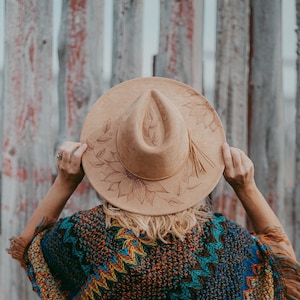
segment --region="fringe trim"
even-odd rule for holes
[[[285,288],[284,293],[286,298],[283,299],[289,299],[293,300],[300,299],[300,265],[297,261],[293,259],[288,251],[283,247],[278,244],[283,242],[290,245],[289,241],[285,233],[282,228],[274,227],[272,228],[266,228],[262,233],[256,234],[262,244],[267,247],[268,255],[274,259],[274,266],[281,275],[282,280]]]
[[[281,227],[266,227],[264,230],[256,234],[259,238],[260,236],[264,238],[264,240],[268,240],[270,242],[285,242],[286,244],[290,244],[286,234]]]
[[[43,217],[39,224],[37,226],[34,233],[32,238],[29,240],[21,236],[17,237],[14,236],[9,239],[10,243],[10,248],[6,249],[7,253],[14,259],[18,260],[24,269],[28,268],[26,266],[28,262],[27,255],[27,251],[33,240],[37,235],[45,230],[49,230],[54,227],[56,220],[48,220],[48,218],[47,217]]]
[[[27,247],[27,246],[29,243],[30,242],[22,237],[13,237],[9,239],[10,243],[10,248],[6,249],[7,253],[12,256],[12,258],[16,259],[17,260],[21,263],[22,268],[26,269],[26,262],[24,259],[24,252]]]

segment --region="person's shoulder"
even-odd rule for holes
[[[218,248],[223,251],[223,255],[228,256],[229,260],[234,260],[233,254],[240,258],[255,257],[259,260],[256,253],[260,250],[256,239],[247,229],[237,222],[233,221],[226,217],[222,214],[217,212],[213,214],[211,219],[206,225],[205,231],[208,240],[214,241],[214,243],[218,243]]]
[[[103,210],[102,205],[100,205],[89,209],[76,212],[69,216],[60,219],[57,223],[57,227],[63,229],[73,228],[73,230],[86,228],[85,229],[91,228],[96,226],[99,227],[103,227],[103,224],[105,224],[105,216]]]
[[[216,212],[212,214],[212,218],[210,220],[207,225],[212,228],[219,228],[219,230],[221,230],[223,235],[225,235],[229,237],[234,237],[237,239],[241,239],[246,238],[250,241],[251,240],[253,241],[254,238],[250,232],[243,226],[237,222],[230,219],[226,217],[226,216],[219,212]]]

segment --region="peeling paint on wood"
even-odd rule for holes
[[[2,225],[3,223],[2,234],[3,247],[7,248],[8,239],[12,236],[20,234],[37,204],[48,190],[51,184],[51,175],[41,182],[34,184],[34,178],[44,177],[44,169],[52,173],[50,154],[53,142],[50,130],[51,125],[52,77],[52,2],[47,0],[31,1],[7,1],[5,15],[6,30],[5,35],[5,61],[4,69],[5,77],[3,97],[3,158],[2,189],[1,193],[2,199]],[[26,277],[19,269],[19,265],[7,257],[6,253],[1,251],[1,273],[2,288],[1,292],[3,299],[33,299],[31,286]]]
[[[58,92],[59,102],[60,136],[54,141],[55,135],[51,128],[52,100],[52,74],[51,70],[52,56],[52,1],[44,0],[6,1],[5,64],[5,77],[3,99],[2,131],[1,186],[2,250],[8,246],[8,238],[21,232],[38,203],[51,185],[53,178],[53,144],[57,145],[64,140],[78,140],[82,123],[89,108],[103,92],[102,68],[103,46],[103,12],[104,0],[64,0],[59,41],[59,55],[60,67]],[[300,256],[300,184],[300,138],[300,57],[297,62],[298,79],[297,94],[295,173],[295,181],[292,205],[284,206],[282,200],[281,171],[282,152],[280,101],[281,93],[279,60],[281,50],[278,41],[280,37],[280,0],[252,1],[250,37],[248,33],[249,0],[219,0],[218,5],[216,91],[216,106],[226,128],[229,143],[241,147],[246,151],[250,148],[250,153],[255,162],[257,179],[270,204],[279,211],[279,216],[283,223],[290,225],[298,261]],[[202,92],[202,28],[203,0],[161,0],[160,41],[159,53],[156,58],[154,75],[182,80]],[[114,35],[112,77],[112,85],[141,75],[142,55],[142,40],[143,0],[114,0]],[[30,284],[17,263],[12,261],[3,250],[1,256],[1,273],[2,286],[1,295],[3,299],[35,299]],[[243,225],[245,221],[245,213],[229,186],[223,182],[216,193],[215,208]],[[85,178],[66,207],[64,215],[98,204],[98,198],[91,190]],[[250,38],[250,56],[249,103],[247,103],[247,78],[249,64],[246,41]],[[300,0],[297,1],[298,49],[300,44]],[[293,211],[282,213],[287,206]]]
[[[182,81],[192,86],[200,92],[202,92],[202,38],[203,24],[198,18],[202,16],[203,6],[203,1],[197,0],[171,0],[167,1],[161,0],[160,5],[161,16],[160,17],[160,27],[159,52],[155,60],[155,76],[166,77]]]
[[[143,1],[137,0],[114,0],[113,5],[113,45],[112,54],[113,58],[112,63],[112,68],[111,87],[123,81],[142,76],[142,44],[143,22]]]
[[[217,27],[216,58],[218,62],[216,66],[215,95],[215,106],[220,116],[225,129],[228,143],[232,146],[238,147],[247,152],[247,130],[248,98],[248,62],[249,58],[248,47],[249,15],[249,0],[239,0],[227,1],[219,0],[217,3]],[[214,205],[216,210],[220,211],[230,218],[237,221],[246,227],[246,220],[245,211],[231,188],[223,179],[213,193],[216,198]]]
[[[102,53],[103,51],[101,46],[103,38],[103,12],[104,0],[86,1],[64,0],[62,8],[61,26],[59,36],[59,60],[60,64],[58,89],[59,93],[59,109],[61,122],[59,127],[60,137],[60,143],[66,139],[75,141],[79,140],[82,124],[88,111],[91,106],[98,98],[103,90],[102,83]]]
[[[249,125],[249,146],[250,154],[255,166],[256,171],[255,174],[257,185],[273,209],[274,209],[284,225],[286,220],[285,202],[284,173],[284,115],[282,91],[282,62],[281,39],[281,0],[268,0],[264,1],[251,1],[251,47],[249,87],[251,106]]]
[[[91,106],[99,97],[103,89],[102,68],[103,61],[102,56],[103,50],[101,46],[103,42],[103,13],[104,1],[100,0],[90,1],[64,0],[62,8],[61,26],[59,36],[59,60],[60,64],[58,89],[59,93],[59,139],[57,145],[67,140],[74,141],[79,141],[81,129],[87,113]],[[86,182],[83,182],[74,193],[62,215],[66,215],[74,212],[72,208],[88,209],[98,203],[94,192]]]

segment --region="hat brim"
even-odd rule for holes
[[[175,80],[164,78],[152,77],[133,79],[119,84],[109,90],[97,100],[86,117],[81,134],[81,142],[86,142],[89,146],[82,158],[82,163],[85,173],[91,184],[100,196],[113,205],[127,211],[139,214],[156,216],[177,213],[195,205],[208,196],[215,187],[220,179],[224,170],[224,165],[221,148],[225,141],[225,135],[223,127],[217,112],[203,96],[189,86]],[[177,108],[181,113],[184,119],[191,138],[200,151],[199,159],[203,168],[201,174],[196,174],[192,159],[188,158],[177,174],[166,179],[154,181],[140,179],[126,171],[119,159],[116,143],[116,134],[120,118],[124,113],[129,105],[139,97],[147,89],[157,89],[173,101]]]

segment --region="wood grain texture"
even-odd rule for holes
[[[103,25],[104,0],[63,0],[58,52],[60,65],[58,85],[59,106],[57,111],[53,102],[52,55],[52,0],[7,0],[5,8],[5,47],[3,95],[1,106],[1,132],[2,156],[0,161],[1,183],[0,191],[2,228],[1,249],[8,248],[8,238],[21,233],[34,209],[50,187],[55,170],[55,148],[64,140],[78,141],[82,124],[88,110],[104,90],[102,74],[103,64]],[[286,157],[284,149],[283,113],[281,79],[281,0],[218,0],[217,22],[215,104],[226,130],[228,142],[232,145],[240,147],[249,153],[255,164],[257,183],[292,238],[298,260],[300,259],[300,54],[300,0],[296,0],[298,49],[297,66],[296,124],[295,176],[292,196],[286,198],[283,175],[283,163]],[[159,51],[155,61],[154,75],[178,79],[191,85],[203,93],[202,70],[203,0],[160,0],[160,38]],[[112,71],[111,85],[142,75],[142,39],[148,37],[143,35],[143,0],[114,0]],[[17,262],[13,261],[5,252],[1,250],[1,299],[37,299],[31,289],[31,285]],[[223,181],[214,192],[215,209],[221,211],[228,217],[245,226],[245,214],[232,190]],[[88,183],[84,181],[78,188],[62,216],[100,203]],[[53,128],[53,118],[57,113],[59,121],[59,136]]]
[[[159,52],[155,59],[155,70],[153,75],[175,79],[186,83],[192,86],[200,92],[202,92],[202,46],[203,24],[201,16],[203,15],[203,1],[197,0],[160,0],[160,24],[159,47]]]
[[[3,145],[2,150],[3,154],[2,193],[2,234],[3,248],[7,248],[10,237],[21,233],[34,209],[50,187],[52,179],[52,154],[53,136],[51,132],[51,103],[53,86],[52,75],[52,2],[45,0],[7,1],[5,15],[5,63],[4,67],[5,77],[3,99]],[[1,250],[2,260],[1,266],[2,288],[2,299],[35,299],[31,290],[31,285],[23,272],[20,272],[20,267],[18,263],[10,259],[5,252]]]
[[[102,77],[103,55],[103,10],[104,4],[103,0],[89,1],[63,0],[62,11],[61,24],[59,36],[59,49],[58,49],[60,69],[59,70],[58,93],[59,97],[60,127],[60,142],[66,139],[79,140],[82,124],[87,113],[92,104],[97,100],[101,93],[103,88]]]
[[[67,140],[74,141],[79,141],[82,125],[85,119],[87,113],[92,105],[99,97],[103,89],[102,68],[103,70],[103,20],[104,0],[87,1],[65,0],[62,3],[62,11],[61,24],[59,36],[59,47],[58,51],[60,64],[58,85],[59,107],[59,140],[57,145]],[[96,204],[98,200],[87,181],[84,179],[67,204],[63,214],[66,215],[78,210],[90,208]]]
[[[293,224],[292,228],[294,229],[293,235],[293,239],[296,255],[299,261],[300,259],[300,183],[300,124],[300,0],[296,0],[297,37],[297,81],[296,104],[296,117],[295,121],[296,133],[295,161],[295,172],[293,205],[294,211],[292,221],[293,219]]]
[[[143,23],[143,1],[137,0],[114,0],[113,5],[113,28],[112,69],[111,86],[113,86],[124,81],[142,76],[142,45]]]
[[[248,40],[249,24],[249,0],[239,0],[227,1],[219,0],[217,3],[216,59],[215,92],[215,106],[220,116],[225,129],[228,143],[232,146],[238,147],[247,152],[247,126],[248,104],[248,76],[249,44]],[[214,192],[214,206],[217,211],[220,211],[230,218],[245,226],[246,224],[245,211],[230,187],[223,179]]]
[[[249,144],[250,154],[255,164],[257,185],[273,209],[274,209],[284,225],[286,216],[284,204],[285,199],[284,174],[284,117],[282,87],[282,61],[281,38],[281,6],[282,4],[280,0],[268,0],[264,1],[251,1],[251,38],[249,93]]]

